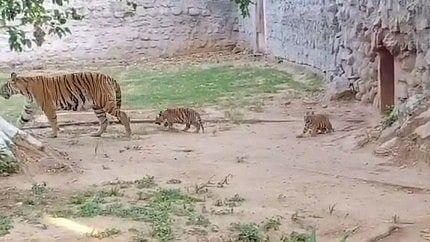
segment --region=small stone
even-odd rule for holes
[[[196,8],[195,8],[192,7],[188,9],[188,14],[191,16],[196,16],[200,15],[200,10]]]
[[[321,106],[322,108],[326,108],[329,107],[325,104],[322,104]]]
[[[202,12],[202,16],[206,17],[211,16],[211,12],[208,10],[203,10]]]
[[[175,16],[181,15],[183,11],[181,11],[183,10],[177,7],[174,7],[171,9],[171,13]]]
[[[144,41],[149,41],[150,39],[150,37],[148,36],[143,36],[139,38]]]

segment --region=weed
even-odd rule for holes
[[[11,218],[10,218],[6,216],[0,215],[0,237],[5,235],[9,234],[9,232],[13,227]]]
[[[154,180],[154,176],[147,176],[141,179],[136,181],[137,187],[137,188],[141,189],[146,188],[151,188],[157,186],[157,185]]]
[[[275,216],[270,218],[269,218],[262,222],[262,228],[264,231],[268,231],[272,229],[275,230],[279,230],[279,226],[281,225],[281,221],[280,223],[281,217],[279,216]]]
[[[385,115],[382,121],[383,125],[386,127],[391,127],[398,119],[398,115],[393,105],[387,105],[384,113]]]
[[[316,233],[314,229],[310,234],[306,233],[301,233],[293,232],[288,236],[282,236],[281,239],[282,242],[316,242]]]
[[[5,161],[5,158],[1,157],[1,154],[0,156],[0,175],[5,176],[9,175],[10,174],[17,173],[19,170],[19,165],[17,162],[9,161]]]
[[[258,242],[262,241],[262,235],[258,227],[255,223],[246,223],[244,224],[238,224],[235,226],[236,228],[239,232],[238,237],[238,241],[249,242]]]
[[[70,203],[73,204],[77,205],[84,204],[89,198],[93,194],[84,193],[80,193],[82,194],[78,194],[71,197],[71,199]]]
[[[92,201],[90,201],[80,206],[79,209],[78,216],[81,217],[93,217],[99,215],[101,215],[103,210],[100,204],[96,202]]]
[[[117,229],[113,228],[111,229],[107,229],[103,231],[95,233],[92,233],[88,235],[91,237],[101,239],[112,237],[116,235],[120,234],[121,231]]]
[[[47,192],[47,190],[46,183],[39,184],[37,183],[33,183],[33,186],[32,184],[31,190],[34,195],[39,196]]]
[[[226,198],[224,202],[224,204],[230,207],[236,207],[241,205],[245,200],[246,199],[242,197],[238,194],[235,194],[234,196],[230,198]]]
[[[197,214],[193,214],[188,218],[188,222],[187,220],[186,225],[193,225],[205,227],[209,226],[211,224],[209,219],[203,216],[204,215]]]
[[[123,196],[123,194],[120,189],[119,187],[114,187],[110,188],[110,189],[106,191],[104,190],[99,192],[98,196],[103,197],[119,197]]]

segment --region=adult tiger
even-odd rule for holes
[[[108,124],[106,112],[116,117],[125,127],[127,137],[131,135],[130,120],[125,112],[121,111],[121,92],[119,84],[111,77],[102,73],[88,72],[72,73],[48,77],[42,75],[26,77],[17,76],[16,72],[11,72],[11,79],[0,88],[0,95],[7,99],[16,94],[21,94],[25,96],[27,101],[23,112],[17,122],[17,126],[21,127],[25,124],[30,121],[34,113],[35,103],[40,107],[47,117],[51,125],[52,133],[48,136],[53,138],[57,137],[58,128],[56,111],[60,110],[73,111],[82,111],[92,109],[101,123],[98,131],[90,135],[94,137],[98,137],[105,132]]]

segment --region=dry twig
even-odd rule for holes
[[[398,231],[401,228],[397,226],[392,225],[394,226],[390,226],[387,231],[381,234],[367,240],[364,242],[376,242],[384,239],[388,237],[393,234],[393,233]]]

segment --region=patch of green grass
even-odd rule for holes
[[[160,241],[168,241],[174,238],[173,230],[174,216],[191,216],[191,221],[202,225],[208,222],[194,213],[194,203],[200,201],[185,194],[178,189],[159,189],[152,194],[147,196],[144,204],[140,203],[131,205],[126,201],[117,201],[113,202],[106,198],[122,196],[122,192],[115,189],[93,193],[81,194],[72,197],[70,206],[66,208],[63,207],[53,213],[58,217],[86,217],[105,216],[125,218],[137,221],[142,221],[150,224],[152,229],[152,236],[156,238]]]
[[[207,67],[209,68],[193,67],[183,69],[179,71],[166,71],[162,72],[141,70],[136,68],[127,70],[121,69],[106,69],[105,72],[111,74],[120,82],[123,92],[124,105],[133,108],[157,108],[186,105],[189,106],[199,106],[205,104],[214,104],[223,105],[231,107],[240,107],[251,102],[261,94],[274,93],[283,88],[289,88],[304,92],[315,89],[319,84],[317,79],[310,80],[309,84],[295,81],[292,79],[292,75],[272,68],[219,66]]]
[[[263,236],[256,223],[244,223],[242,224],[236,224],[235,227],[238,231],[239,232],[238,237],[238,241],[247,242],[261,242]]]
[[[13,227],[11,218],[6,216],[0,215],[0,237],[9,234],[9,232]]]

